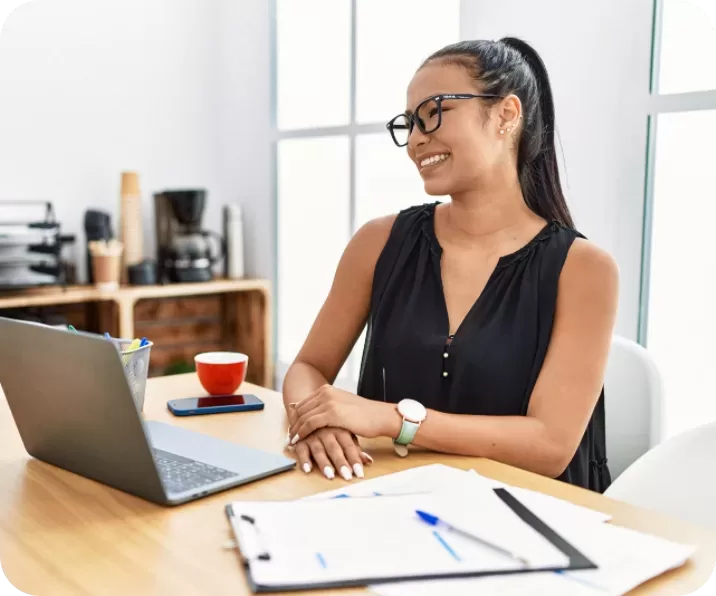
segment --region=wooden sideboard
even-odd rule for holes
[[[272,303],[270,282],[261,279],[219,280],[210,282],[139,286],[123,286],[113,291],[101,291],[92,286],[51,287],[0,293],[0,316],[46,320],[56,316],[80,330],[99,333],[109,332],[112,336],[124,338],[146,337],[153,342],[149,376],[161,376],[173,369],[180,371],[193,365],[193,356],[199,352],[220,350],[241,351],[249,356],[248,381],[273,388]]]

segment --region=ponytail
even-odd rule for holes
[[[517,161],[519,181],[526,204],[536,214],[548,221],[556,221],[565,227],[574,228],[574,224],[565,199],[561,184],[555,146],[555,110],[551,87],[546,67],[537,52],[522,39],[507,37],[497,42],[484,40],[460,42],[446,47],[432,55],[426,62],[439,59],[467,66],[475,79],[479,82],[484,93],[504,97],[512,93],[519,97],[523,110],[523,126],[519,143]]]

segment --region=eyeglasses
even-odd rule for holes
[[[424,99],[412,114],[406,113],[398,115],[386,124],[386,128],[390,131],[393,140],[398,147],[406,146],[415,124],[426,135],[434,132],[441,126],[443,108],[441,103],[446,100],[482,98],[498,98],[502,96],[493,94],[441,94]]]

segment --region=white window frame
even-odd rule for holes
[[[349,237],[353,236],[356,230],[356,139],[358,135],[374,133],[388,133],[385,122],[358,123],[356,119],[356,101],[357,43],[356,30],[357,0],[351,0],[350,6],[351,27],[350,31],[349,124],[339,126],[315,127],[287,130],[279,130],[277,119],[277,86],[276,45],[277,37],[276,24],[277,0],[271,0],[271,30],[270,34],[271,52],[272,151],[272,207],[273,235],[275,239],[273,271],[274,301],[274,320],[278,317],[278,304],[281,298],[281,287],[278,275],[279,246],[281,241],[278,231],[277,155],[279,141],[300,138],[304,139],[339,135],[349,137]],[[273,324],[274,334],[273,340],[276,384],[279,390],[290,363],[279,361],[279,339],[278,324]],[[349,386],[358,379],[343,379]],[[346,361],[350,365],[355,354],[351,353]]]
[[[663,24],[664,0],[654,0],[652,31],[652,45],[649,110],[647,116],[648,120],[647,137],[647,163],[645,181],[645,194],[640,294],[640,303],[638,333],[638,342],[644,346],[648,345],[647,331],[648,327],[650,276],[651,262],[655,172],[658,118],[660,114],[706,110],[716,110],[716,89],[711,90],[668,94],[659,94],[659,76],[661,65],[661,50],[663,34]]]

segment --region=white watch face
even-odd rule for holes
[[[427,412],[426,408],[420,403],[414,400],[406,399],[398,403],[397,408],[400,414],[406,419],[411,422],[415,422],[416,423],[421,422],[426,418]]]

